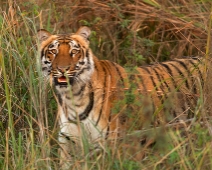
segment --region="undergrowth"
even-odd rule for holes
[[[122,65],[134,67],[185,56],[210,56],[210,28],[209,24],[211,16],[211,4],[210,0],[200,1],[192,0],[188,1],[132,0],[120,0],[114,1],[110,0],[76,1],[48,1],[41,0],[37,2],[33,1],[19,0],[15,1],[9,0],[2,0],[0,6],[0,105],[0,169],[13,169],[17,170],[30,169],[59,169],[59,162],[57,136],[58,129],[57,125],[56,104],[52,90],[47,82],[43,80],[39,64],[38,43],[35,35],[38,29],[43,28],[55,33],[74,32],[83,24],[92,28],[91,47],[95,55],[99,58],[114,61]],[[196,108],[195,118],[185,123],[179,123],[156,128],[149,127],[128,136],[112,148],[105,146],[105,153],[99,155],[93,160],[89,160],[85,155],[87,151],[85,142],[85,154],[77,153],[76,158],[73,162],[73,169],[106,169],[110,170],[165,169],[212,169],[211,146],[211,121],[204,111],[204,93]],[[147,139],[141,147],[139,142],[141,134],[145,134]],[[150,144],[153,139],[157,141],[152,147],[145,147],[146,142]]]

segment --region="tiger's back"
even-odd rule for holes
[[[136,124],[134,130],[142,129],[143,125],[147,122],[150,124],[158,125],[166,123],[189,119],[193,117],[197,104],[198,99],[200,96],[204,85],[203,74],[204,60],[199,58],[187,58],[183,59],[177,59],[170,61],[155,64],[146,66],[140,67],[135,68],[130,71],[125,71],[125,89],[119,82],[117,89],[118,98],[124,100],[121,104],[117,104],[121,100],[114,100],[114,106],[119,108],[114,111],[115,116],[119,115],[119,122],[122,129],[129,129],[132,124]],[[139,120],[137,124],[134,123]],[[122,108],[125,106],[125,109]]]

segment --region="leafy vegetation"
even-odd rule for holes
[[[92,28],[91,47],[95,55],[99,58],[114,61],[122,65],[134,67],[185,56],[210,56],[211,16],[211,0],[203,0],[178,1],[170,0],[114,0],[70,1],[60,0],[56,1],[44,0],[35,1],[21,0],[14,1],[10,0],[1,0],[0,5],[0,119],[0,169],[13,169],[17,170],[30,169],[59,169],[59,162],[57,136],[58,129],[57,125],[56,104],[53,91],[42,77],[40,69],[36,33],[37,29],[44,28],[54,33],[72,32],[76,31],[80,25],[86,25]],[[90,160],[85,156],[89,151],[85,139],[83,152],[75,152],[72,169],[108,169],[112,170],[163,169],[212,169],[211,132],[211,121],[209,116],[205,113],[203,105],[205,103],[204,94],[201,94],[194,118],[185,123],[181,122],[152,129],[147,122],[144,130],[130,134],[120,143],[111,147],[103,146],[106,153],[96,156],[94,160]],[[142,147],[138,142],[142,133],[147,137]],[[113,109],[118,110],[122,103]],[[129,96],[128,100],[133,100],[133,96]],[[152,141],[157,141],[155,145]]]

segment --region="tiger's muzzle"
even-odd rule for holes
[[[56,67],[58,68],[54,71],[53,72],[54,81],[56,86],[58,85],[63,87],[67,87],[68,85],[72,85],[74,81],[75,71],[70,71],[70,66],[65,66],[67,67]]]

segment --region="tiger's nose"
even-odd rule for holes
[[[57,69],[62,73],[64,73],[70,69],[70,66],[58,66]]]

